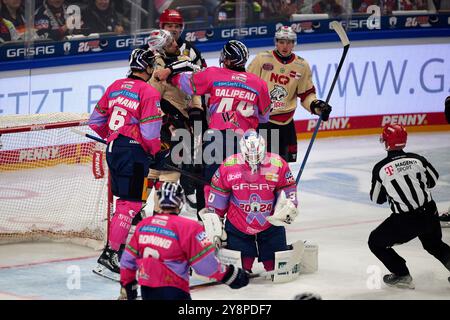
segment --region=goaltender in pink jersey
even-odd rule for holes
[[[295,179],[286,161],[278,155],[266,152],[264,139],[256,131],[248,130],[240,141],[241,152],[226,159],[213,176],[207,198],[206,212],[201,215],[206,227],[208,223],[205,217],[215,219],[209,215],[217,215],[222,219],[226,217],[224,231],[221,235],[221,230],[213,231],[221,240],[227,240],[226,248],[241,252],[242,265],[245,270],[251,271],[254,260],[257,256],[267,271],[274,270],[276,252],[289,250],[286,240],[286,234],[284,225],[291,223],[297,215],[297,195]]]

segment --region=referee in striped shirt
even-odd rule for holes
[[[393,250],[392,245],[406,243],[418,236],[424,248],[437,259],[450,271],[450,247],[442,241],[442,234],[436,205],[429,190],[435,186],[439,175],[433,166],[423,157],[417,154],[403,152],[407,139],[406,130],[400,125],[385,125],[379,141],[384,143],[388,153],[386,158],[376,164],[372,172],[372,182],[370,194],[371,200],[379,204],[389,203],[392,213],[384,222],[371,232],[368,242],[369,248],[391,273],[383,277],[383,281],[388,285],[403,288],[415,288],[412,278],[406,265],[406,261]]]

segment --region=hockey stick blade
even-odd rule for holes
[[[292,270],[301,258],[304,252],[304,243],[297,244],[298,242],[293,244],[294,247],[293,254],[285,265],[280,268],[270,271],[265,271],[257,273],[252,273],[248,274],[249,280],[264,277],[271,276],[275,274],[288,272]],[[217,281],[212,281],[198,284],[191,285],[190,288],[191,290],[196,289],[219,285],[224,283]]]
[[[332,21],[330,25],[335,31],[340,39],[342,45],[344,49],[334,77],[325,102],[328,104],[332,94],[344,62],[348,51],[350,46],[350,42],[347,35],[345,31],[340,23],[336,21]],[[299,182],[304,169],[311,150],[319,129],[322,119],[322,115],[320,115],[316,125],[312,136],[306,152],[296,179],[297,186]]]

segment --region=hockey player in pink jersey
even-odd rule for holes
[[[146,82],[153,72],[154,54],[150,51],[135,48],[129,58],[130,76],[116,81],[109,86],[92,113],[88,124],[99,136],[107,141],[106,158],[111,178],[112,193],[117,197],[115,211],[109,227],[108,243],[98,260],[99,266],[92,271],[98,274],[114,278],[114,274],[108,276],[105,267],[114,273],[117,279],[120,271],[118,261],[126,240],[133,219],[142,207],[144,181],[149,173],[149,167],[160,147],[161,112],[160,107],[160,93]]]
[[[204,145],[204,150],[211,150],[210,154],[203,156],[204,160],[214,159],[214,163],[207,163],[204,167],[203,175],[206,181],[210,181],[214,173],[225,158],[237,152],[236,135],[238,140],[249,129],[256,129],[260,123],[264,123],[268,121],[271,102],[266,83],[256,75],[246,72],[245,65],[248,59],[248,50],[242,42],[235,40],[230,40],[224,46],[221,53],[219,63],[224,67],[210,67],[198,72],[186,72],[178,73],[179,63],[165,69],[159,70],[155,73],[155,77],[164,80],[168,78],[175,85],[189,95],[198,95],[211,94],[206,112],[210,130],[207,131],[203,141],[210,141]],[[194,107],[189,114],[190,121],[202,120],[202,110]],[[197,204],[198,208],[204,207],[204,199],[197,197]],[[172,78],[168,77],[171,73],[175,74]]]
[[[295,179],[292,174],[287,163],[278,155],[265,152],[265,141],[257,132],[249,130],[240,141],[241,152],[226,159],[213,176],[207,204],[205,211],[209,213],[213,212],[221,218],[227,217],[224,228],[227,242],[226,249],[241,251],[242,265],[245,270],[250,271],[257,256],[267,271],[274,270],[275,252],[288,250],[284,225],[292,222],[297,215],[297,195]]]
[[[184,193],[182,188],[178,183],[164,182],[158,192],[159,205],[162,211],[141,221],[136,227],[135,231],[121,258],[120,265],[120,274],[122,288],[121,293],[121,299],[135,300],[137,296],[137,283],[141,286],[142,300],[190,300],[189,285],[189,267],[193,268],[197,274],[212,278],[224,283],[235,289],[248,285],[248,276],[245,271],[232,265],[227,266],[220,263],[215,255],[215,247],[207,237],[204,229],[200,223],[190,219],[178,216],[180,209],[184,203]]]

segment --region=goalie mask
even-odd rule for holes
[[[179,183],[169,182],[164,182],[161,186],[157,193],[160,208],[164,210],[174,211],[174,213],[178,213],[185,201],[185,195],[183,189]]]
[[[155,51],[159,53],[164,56],[165,56],[165,52],[167,47],[174,41],[173,38],[172,34],[168,31],[160,29],[155,30],[151,31],[150,35],[149,35],[147,43],[150,49],[150,50]]]
[[[266,148],[265,143],[263,137],[253,130],[248,130],[240,140],[240,144],[241,152],[245,160],[251,168],[253,173],[257,171],[259,164],[264,160],[266,152]]]
[[[407,138],[407,133],[404,127],[400,125],[394,124],[389,124],[384,126],[383,130],[380,137],[380,143],[384,143],[386,151],[397,150],[402,150],[406,146]]]

